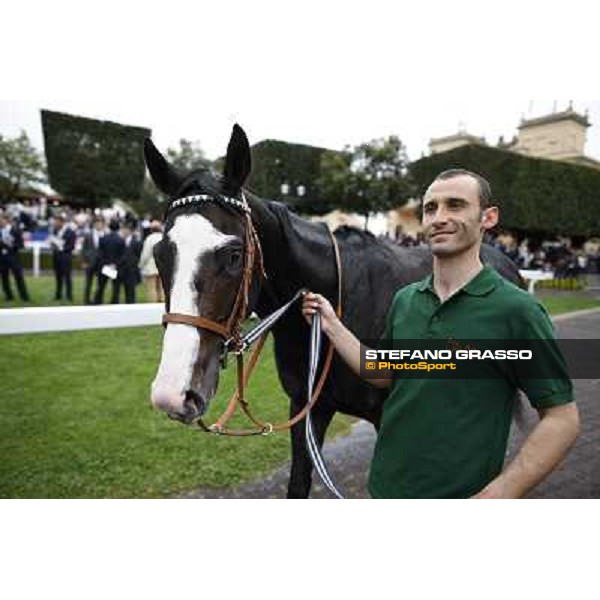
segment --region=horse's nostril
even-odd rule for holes
[[[185,397],[184,406],[186,410],[186,413],[192,413],[199,416],[203,415],[206,411],[207,405],[205,398],[203,396],[192,390],[187,390]]]

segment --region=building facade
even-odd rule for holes
[[[518,129],[518,134],[509,143],[500,138],[497,147],[519,153],[528,156],[574,163],[580,165],[600,169],[600,161],[585,155],[585,149],[587,130],[591,125],[587,114],[579,114],[570,103],[566,110],[530,119],[522,119]],[[457,147],[475,143],[486,144],[485,138],[475,136],[464,131],[457,134],[441,138],[432,138],[429,143],[430,153],[434,154],[447,151]]]

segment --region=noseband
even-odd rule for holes
[[[219,195],[207,195],[203,194],[186,196],[175,200],[168,207],[167,214],[175,208],[195,204],[199,205],[209,203],[233,208],[245,221],[245,243],[244,266],[242,278],[230,316],[225,322],[219,322],[200,316],[189,315],[178,313],[164,313],[162,321],[165,327],[169,324],[183,324],[210,331],[224,339],[224,350],[222,362],[228,351],[236,351],[241,349],[241,325],[246,316],[249,298],[249,292],[253,276],[255,261],[258,260],[259,275],[264,279],[266,278],[263,263],[261,246],[252,222],[250,209],[242,191],[240,199]]]

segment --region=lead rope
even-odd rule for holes
[[[338,499],[344,499],[344,497],[338,489],[328,471],[326,466],[318,444],[315,438],[314,429],[312,423],[310,407],[314,383],[316,376],[321,347],[321,318],[319,313],[315,313],[312,318],[310,339],[309,362],[307,392],[307,404],[305,420],[305,434],[307,446],[310,458],[314,468],[323,483],[332,494]]]

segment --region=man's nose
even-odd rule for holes
[[[447,220],[447,213],[446,209],[442,206],[441,206],[437,208],[435,212],[432,216],[431,221],[434,224],[445,223]]]

